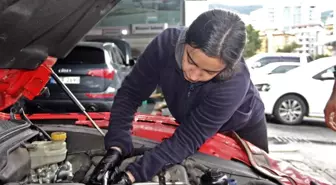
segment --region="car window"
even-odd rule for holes
[[[124,58],[125,58],[122,52],[118,47],[118,45],[117,47],[116,45],[111,48],[112,59],[112,63],[122,65],[124,65]]]
[[[332,66],[334,67],[330,67],[320,72],[313,76],[314,79],[320,79],[322,74],[327,73],[333,74],[331,75],[332,77],[334,72],[336,69],[335,68],[336,66]]]
[[[279,62],[280,62],[280,57],[265,57],[257,61],[259,63],[259,67],[265,66],[266,65],[270,63]]]
[[[285,73],[292,69],[296,68],[297,67],[299,66],[295,65],[282,65],[284,66],[279,66],[275,68],[275,69],[270,72],[270,74],[283,73]]]
[[[285,62],[298,62],[299,64],[300,60],[300,57],[282,57],[282,61]]]
[[[333,72],[331,73],[335,72],[335,68],[336,66],[334,66],[332,67],[327,69],[325,72]]]
[[[105,63],[104,51],[101,49],[93,47],[83,46],[77,46],[63,59],[59,59],[57,60],[57,64],[100,64]]]

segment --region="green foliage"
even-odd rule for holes
[[[248,58],[256,54],[256,52],[260,49],[261,45],[261,41],[262,42],[260,38],[259,31],[255,30],[252,25],[248,25],[247,27],[246,25],[247,38],[247,42],[245,46],[244,55],[244,57]]]
[[[286,45],[282,48],[277,49],[277,52],[290,53],[294,51],[296,49],[301,47],[302,46],[298,44],[295,42],[290,43],[292,44],[288,44]]]

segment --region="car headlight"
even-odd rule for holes
[[[268,84],[255,84],[256,87],[258,91],[262,91],[266,92],[270,90],[270,85]]]

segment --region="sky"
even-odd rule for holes
[[[288,0],[279,1],[277,0],[208,0],[208,2],[212,2],[230,5],[246,6],[249,5],[266,5],[270,3],[274,5],[275,3],[280,4],[278,3],[284,4],[304,2],[308,4],[308,3],[312,5],[316,5],[320,7],[322,11],[332,10],[330,9],[332,9],[330,5],[330,0]],[[336,7],[333,8],[336,9]]]

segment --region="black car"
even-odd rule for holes
[[[58,59],[57,63],[53,66],[53,69],[60,78],[63,83],[70,89],[87,110],[92,112],[99,111],[109,111],[113,102],[114,96],[117,90],[120,86],[123,79],[130,71],[132,67],[124,65],[124,57],[121,51],[114,43],[92,42],[79,42],[69,54],[64,59]],[[51,78],[47,86],[49,92],[36,98],[32,101],[26,101],[25,106],[31,110],[39,112],[56,112],[79,111],[79,109],[71,100],[53,78]]]

